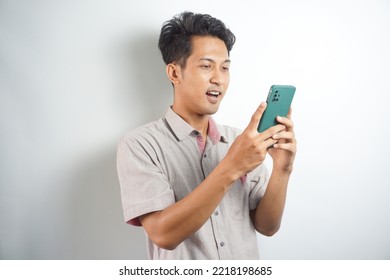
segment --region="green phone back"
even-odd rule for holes
[[[272,126],[273,126],[279,123],[275,120],[277,116],[281,116],[285,117],[288,113],[295,93],[296,88],[294,86],[280,85],[273,85],[270,89],[267,99],[267,107],[259,123],[258,132],[262,132]]]

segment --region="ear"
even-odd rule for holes
[[[179,65],[174,63],[171,63],[166,66],[166,72],[169,79],[172,83],[172,84],[176,84],[180,83],[181,71],[181,69]]]

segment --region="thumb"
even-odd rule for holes
[[[248,129],[253,131],[254,129],[257,133],[257,128],[259,124],[261,118],[267,106],[267,103],[263,102],[262,102],[258,108],[256,110],[252,116],[249,124],[247,128]]]

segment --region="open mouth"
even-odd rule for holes
[[[220,96],[221,94],[222,96],[222,92],[213,90],[211,90],[206,92],[207,99],[211,104],[215,104],[219,103],[220,99],[221,99]]]
[[[206,96],[207,94],[208,96],[217,98],[221,93],[217,91],[210,91],[206,92]]]

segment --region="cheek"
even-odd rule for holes
[[[203,92],[208,87],[209,81],[210,80],[209,75],[205,74],[197,74],[199,75],[194,75],[191,77],[189,77],[189,79],[187,82],[192,86],[194,90],[199,92],[199,91]]]
[[[229,86],[230,82],[230,76],[229,72],[226,76],[225,80],[225,84],[226,88]]]

